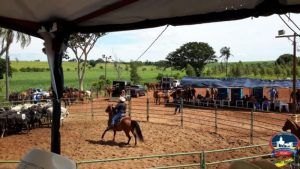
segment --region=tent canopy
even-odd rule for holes
[[[57,99],[53,99],[53,112],[51,136],[51,151],[60,154],[60,135],[59,131],[60,125],[60,115],[61,111],[60,104],[60,100],[63,90],[63,82],[62,57],[66,48],[64,45],[67,40],[70,33],[81,32],[85,33],[96,32],[106,32],[154,27],[167,24],[172,25],[184,25],[241,19],[249,17],[267,16],[273,14],[282,14],[290,12],[300,13],[300,4],[299,0],[203,0],[45,0],[2,0],[0,7],[0,27],[11,29],[44,39],[51,75],[52,86]]]
[[[184,86],[190,86],[202,88],[238,88],[236,87],[244,88],[242,87],[249,88],[265,87],[270,88],[274,87],[277,88],[292,88],[292,81],[290,80],[265,80],[249,78],[224,78],[216,79],[188,77],[184,77],[181,81],[180,83]],[[299,79],[296,83],[296,87],[300,89],[300,81]]]
[[[50,28],[53,22],[57,22],[67,32],[105,32],[136,29],[153,27],[167,24],[174,25],[181,25],[203,23],[240,19],[250,17],[267,16],[275,13],[280,14],[291,12],[300,13],[300,2],[296,0],[208,0],[144,0],[62,0],[36,0],[32,1],[24,0],[2,0],[0,8],[0,27],[12,29],[38,37],[41,37],[37,32],[42,26]]]

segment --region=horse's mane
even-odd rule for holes
[[[299,130],[300,127],[296,124],[297,123],[289,119],[287,120],[291,122],[290,123],[295,127],[295,129]]]

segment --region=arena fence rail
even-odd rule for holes
[[[239,150],[246,149],[262,147],[265,147],[269,145],[267,144],[261,144],[259,145],[255,145],[239,147],[234,148],[222,149],[204,151],[188,152],[177,153],[167,154],[149,155],[132,157],[114,158],[107,159],[89,160],[80,160],[76,162],[76,165],[77,169],[79,169],[81,165],[85,165],[99,163],[104,163],[122,161],[136,160],[140,160],[154,158],[163,158],[181,156],[187,156],[196,155],[200,157],[200,161],[196,163],[184,164],[175,165],[163,166],[151,168],[152,169],[163,169],[176,168],[189,167],[193,167],[197,166],[201,168],[201,169],[205,169],[207,167],[223,163],[229,163],[234,161],[252,159],[266,157],[271,157],[272,154],[269,153],[250,156],[237,158],[223,160],[219,161],[215,161],[207,162],[206,158],[209,154],[223,152]],[[13,163],[17,164],[21,162],[17,160],[0,160],[0,164],[4,164]]]
[[[140,160],[152,158],[164,158],[169,157],[184,156],[197,155],[200,157],[200,161],[196,163],[185,164],[175,165],[164,166],[151,168],[152,169],[167,169],[172,168],[193,167],[198,166],[202,169],[204,169],[208,166],[217,165],[217,164],[233,162],[234,161],[252,159],[266,157],[271,157],[272,154],[270,153],[257,155],[238,158],[224,160],[218,161],[207,162],[205,157],[209,154],[214,153],[230,151],[246,149],[253,148],[261,147],[265,147],[269,145],[270,144],[261,144],[259,145],[255,145],[239,147],[233,148],[223,149],[204,151],[189,152],[179,153],[168,154],[150,155],[133,157],[115,158],[108,159],[94,160],[85,160],[79,161],[75,164],[77,164],[77,169],[79,169],[80,165],[86,164],[110,162],[130,160]]]
[[[257,112],[252,109],[227,107],[223,105],[221,107],[215,103],[208,103],[202,104],[198,103],[181,101],[180,106],[180,113],[174,115],[174,103],[165,100],[161,105],[155,103],[153,99],[149,98],[145,99],[146,98],[132,98],[128,103],[128,115],[137,120],[153,123],[159,123],[169,125],[177,125],[183,128],[189,128],[197,130],[205,127],[216,133],[222,133],[222,131],[227,131],[232,132],[232,136],[238,134],[242,137],[247,137],[250,144],[257,144],[264,143],[269,140],[274,133],[280,131],[285,119],[288,118],[288,114],[281,114],[272,112],[264,111]],[[65,105],[72,114],[72,111],[77,111],[76,116],[91,116],[92,118],[106,116],[105,109],[107,105],[107,100],[91,99],[87,101],[74,101],[71,106]],[[227,160],[211,162],[203,163],[207,166],[227,162]],[[195,153],[203,158],[211,152],[208,151]],[[11,103],[7,102],[5,103],[1,103],[0,106],[4,107],[5,106],[16,105],[16,103]],[[14,160],[6,161],[2,160],[0,163],[17,163],[20,161]],[[159,158],[166,155],[155,155],[153,156],[145,156],[145,158]],[[143,157],[130,157],[128,158],[121,158],[121,160],[139,159]],[[90,161],[79,161],[77,166],[87,163],[93,163]],[[171,168],[185,167],[181,165],[176,166],[165,166]],[[117,161],[117,159],[108,159],[112,161]],[[95,160],[99,162],[105,162],[102,160]],[[197,164],[186,164],[193,166]],[[235,161],[239,159],[231,159]],[[169,155],[170,156],[177,156],[175,155]],[[180,152],[179,155],[183,155]],[[253,158],[257,158],[255,155]]]

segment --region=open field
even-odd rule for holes
[[[18,71],[14,72],[12,77],[10,81],[10,91],[12,92],[17,91],[21,91],[25,90],[29,88],[39,88],[48,89],[50,86],[50,72],[46,71],[47,72],[22,72],[18,70],[28,67],[33,68],[48,68],[48,63],[46,62],[21,61],[17,62],[12,60],[12,67]],[[148,82],[152,82],[156,81],[156,78],[159,72],[160,73],[171,75],[171,71],[173,74],[180,73],[181,77],[185,75],[185,72],[177,71],[172,71],[170,69],[162,70],[157,68],[153,66],[142,66],[138,68],[139,74],[142,78],[140,83]],[[78,88],[77,71],[77,66],[75,62],[63,62],[64,76],[65,82],[65,86],[75,87]],[[104,63],[102,64],[98,64],[93,68],[87,68],[85,77],[84,82],[84,88],[90,90],[92,83],[96,82],[100,76],[105,74],[105,67]],[[111,80],[117,80],[117,74],[112,64],[108,63],[107,66],[107,78]],[[123,69],[120,76],[122,80],[130,80],[130,72],[125,70],[126,66],[124,64],[120,64]],[[1,88],[2,86],[2,91],[0,91],[0,96],[4,96],[5,89],[4,79],[0,81]]]

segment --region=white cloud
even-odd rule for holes
[[[249,61],[270,60],[274,60],[280,55],[284,53],[292,53],[292,46],[290,41],[285,38],[277,39],[275,37],[279,29],[285,29],[288,35],[291,32],[284,24],[277,15],[267,17],[251,18],[241,20],[224,22],[213,23],[185,26],[169,27],[165,32],[140,60],[150,60],[152,61],[164,59],[169,53],[175,50],[185,43],[193,41],[202,42],[206,42],[215,49],[217,57],[219,55],[219,51],[222,47],[226,46],[230,47],[232,53],[234,56],[228,61]],[[117,32],[113,32],[99,39],[99,41],[89,55],[89,59],[95,59],[100,58],[102,54],[111,55],[115,55],[120,59],[126,61],[137,59],[146,49],[164,28],[164,26],[156,28],[130,31]],[[36,38],[33,38],[31,45],[25,49],[21,49],[19,46],[14,44],[10,50],[12,58],[16,57],[20,60],[36,60],[34,59],[46,60],[46,56],[41,51],[43,41]],[[290,16],[296,23],[300,23],[300,16],[295,14]],[[73,56],[71,50],[68,55]]]

